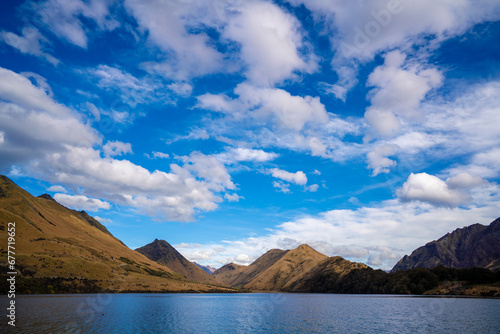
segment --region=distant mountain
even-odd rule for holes
[[[248,266],[242,266],[232,263],[226,265],[217,270],[213,275],[223,282],[231,286],[253,290],[266,291],[295,291],[308,292],[313,284],[317,284],[322,280],[331,276],[337,278],[350,272],[355,269],[369,268],[363,264],[350,262],[340,257],[329,257],[316,251],[307,245],[302,245],[292,250],[285,250],[273,249],[269,251]]]
[[[142,254],[151,260],[164,265],[173,270],[173,271],[182,275],[187,279],[192,281],[208,283],[219,285],[221,285],[220,281],[213,277],[198,266],[188,260],[166,241],[155,239],[152,243],[136,249],[136,251]]]
[[[496,270],[500,270],[500,217],[487,226],[476,224],[466,227],[457,229],[451,233],[447,234],[438,240],[430,242],[412,252],[410,256],[406,255],[393,267],[392,272],[420,267],[433,268],[441,265],[445,267],[454,268],[464,268],[481,267]]]
[[[181,275],[175,272],[169,267],[150,260],[143,255],[128,248],[108,231],[106,227],[83,211],[75,211],[62,206],[46,193],[36,198],[18,186],[8,178],[0,175],[0,240],[6,241],[0,244],[1,283],[2,291],[8,291],[3,288],[8,253],[7,246],[7,233],[11,222],[15,224],[15,269],[18,273],[16,284],[18,293],[98,292],[107,290],[122,291],[207,291],[214,290],[213,286],[189,282]]]
[[[198,262],[194,262],[192,263],[199,267],[203,270],[208,274],[210,275],[214,273],[217,269],[210,266],[209,265],[205,266],[202,265],[197,263]]]

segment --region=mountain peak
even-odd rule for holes
[[[43,194],[37,197],[40,198],[41,198],[49,200],[56,202],[54,198],[50,195],[46,193]]]
[[[294,249],[299,250],[311,251],[315,251],[314,249],[307,244],[302,244],[296,248]]]
[[[142,247],[136,249],[136,251],[144,255],[151,260],[157,262],[166,266],[175,272],[180,274],[189,280],[194,281],[216,284],[221,284],[216,279],[211,276],[201,268],[188,260],[172,246],[167,241],[156,238],[154,241]]]

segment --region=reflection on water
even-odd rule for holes
[[[107,295],[64,295],[42,296],[18,296],[16,300],[18,310],[15,329],[9,329],[13,333],[201,333],[500,333],[500,299],[445,298],[428,298],[404,296],[294,294],[111,294]]]

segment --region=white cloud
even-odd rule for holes
[[[81,18],[94,21],[101,30],[112,30],[119,26],[119,22],[112,18],[108,8],[111,4],[113,0],[93,0],[89,1],[73,0],[62,1],[56,0],[49,0],[40,2],[30,2],[29,6],[32,11],[36,13],[36,17],[60,38],[64,39],[69,42],[82,48],[87,48],[88,40],[87,34],[89,30],[84,25]]]
[[[178,2],[147,0],[125,0],[125,6],[130,14],[134,16],[142,31],[148,31],[148,40],[158,46],[165,54],[165,61],[143,63],[143,67],[150,72],[159,73],[168,78],[181,81],[195,77],[213,73],[223,70],[223,55],[209,44],[209,37],[204,33],[189,33],[190,28],[202,25],[216,27],[220,26],[219,16],[225,15],[221,3],[201,1]]]
[[[192,152],[189,157],[184,157],[183,161],[187,163],[183,167],[188,170],[201,179],[204,179],[207,183],[208,188],[218,192],[228,188],[232,190],[236,189],[226,168],[216,157],[202,154],[198,152]]]
[[[317,184],[313,184],[304,188],[306,189],[304,190],[311,192],[317,192],[317,191],[319,187],[319,185]]]
[[[173,83],[168,85],[167,87],[174,92],[179,95],[185,97],[190,96],[192,92],[193,88],[190,84],[183,82],[175,82]]]
[[[48,40],[42,36],[40,32],[36,28],[32,27],[24,27],[22,31],[22,36],[20,36],[11,32],[1,31],[0,34],[0,40],[23,53],[32,55],[40,57],[46,59],[47,61],[55,66],[57,66],[59,62],[56,58],[49,54],[43,51],[42,44],[47,44]]]
[[[270,121],[282,128],[291,130],[300,131],[309,123],[315,124],[327,123],[329,119],[328,115],[324,106],[317,97],[305,96],[306,97],[294,96],[282,89],[260,88],[244,83],[236,87],[235,92],[240,98],[230,101],[226,96],[206,94],[198,97],[199,102],[198,107],[216,111],[231,113],[231,117],[240,119],[245,118],[257,123],[265,124],[266,122]]]
[[[258,149],[245,148],[241,147],[231,148],[225,150],[227,151],[216,155],[216,158],[225,164],[231,164],[239,162],[265,162],[273,160],[277,158],[278,154],[271,152],[266,152],[262,150]]]
[[[224,198],[228,200],[230,202],[237,202],[241,199],[243,199],[243,197],[238,195],[239,194],[234,193],[232,194],[226,193],[224,196]]]
[[[447,179],[446,178],[446,183],[450,189],[473,188],[481,185],[485,182],[482,178],[478,176],[474,176],[466,172],[463,172]]]
[[[290,184],[284,182],[278,181],[273,181],[273,187],[279,189],[277,190],[286,194],[291,193],[291,192],[290,188],[289,190]]]
[[[433,98],[421,103],[420,108],[424,116],[422,122],[406,123],[400,135],[390,139],[379,139],[373,143],[373,147],[365,144],[364,148],[370,151],[369,168],[376,169],[376,161],[393,156],[391,160],[405,162],[409,167],[408,172],[413,171],[427,161],[434,159],[452,159],[460,157],[462,162],[446,169],[443,174],[447,176],[453,176],[464,172],[484,178],[495,178],[500,171],[500,152],[497,148],[500,144],[500,139],[496,125],[500,122],[500,81],[486,81],[477,84],[473,84],[465,88],[460,87],[446,99],[440,98]],[[390,155],[380,155],[376,148],[392,144],[395,152]],[[384,168],[393,168],[395,164]]]
[[[120,103],[125,103],[134,108],[137,104],[146,104],[161,100],[164,103],[171,103],[168,92],[165,88],[164,84],[150,77],[145,77],[140,79],[121,69],[104,65],[99,65],[97,68],[89,70],[89,73],[93,79],[98,80],[96,85],[104,89],[117,92],[121,98]],[[181,88],[171,85],[167,86],[178,90]]]
[[[243,82],[236,87],[235,92],[239,97],[232,99],[225,95],[206,94],[198,97],[198,103],[197,107],[223,113],[223,117],[206,118],[204,124],[204,129],[211,137],[234,146],[248,146],[250,142],[252,146],[269,147],[277,147],[295,151],[307,152],[315,156],[319,156],[337,161],[345,161],[347,157],[358,155],[362,145],[341,142],[341,138],[347,134],[358,134],[362,123],[358,120],[352,119],[346,120],[326,111],[325,106],[320,102],[319,97],[303,96],[295,96],[284,90],[272,88],[259,88]]]
[[[241,43],[241,57],[245,62],[246,67],[245,72],[248,79],[251,83],[259,85],[271,85],[291,77],[294,71],[300,71],[311,72],[317,68],[314,60],[304,60],[298,49],[304,46],[300,23],[294,16],[284,12],[281,8],[274,4],[262,1],[253,1],[244,3],[237,9],[238,13],[230,18],[228,24],[224,29],[224,36]]]
[[[371,102],[371,106],[367,109],[365,116],[366,121],[374,128],[378,135],[385,137],[391,137],[398,133],[401,129],[401,125],[399,119],[393,115],[412,120],[421,120],[423,117],[422,111],[419,107],[420,103],[431,89],[438,87],[443,82],[443,77],[440,72],[433,68],[423,68],[415,64],[405,64],[406,55],[398,51],[393,51],[386,54],[384,64],[378,67],[369,75],[367,85],[376,87],[369,92]]]
[[[335,55],[332,61],[332,66],[339,75],[339,85],[349,89],[356,83],[356,75],[358,64],[370,61],[378,54],[397,48],[406,51],[411,51],[414,45],[420,45],[433,46],[447,39],[461,34],[473,25],[481,22],[498,20],[500,16],[500,6],[496,0],[486,0],[442,1],[438,2],[430,0],[410,1],[363,0],[343,2],[339,1],[335,2],[319,0],[287,0],[295,6],[302,4],[312,11],[316,22],[325,25],[325,34],[329,36]]]
[[[53,192],[66,193],[67,193],[67,189],[64,187],[60,185],[54,185],[47,188],[47,191]]]
[[[90,198],[86,196],[80,195],[71,195],[58,193],[54,195],[54,199],[59,203],[67,207],[77,210],[93,211],[97,211],[101,209],[109,210],[111,206],[110,203],[94,198]]]
[[[126,154],[133,154],[132,150],[131,145],[130,143],[125,143],[118,141],[109,141],[102,147],[104,154],[108,157],[125,155]]]
[[[143,213],[167,220],[192,221],[198,212],[215,210],[219,202],[223,200],[217,193],[236,189],[225,167],[216,158],[197,153],[183,159],[185,163],[184,167],[174,164],[170,164],[170,172],[156,171],[152,172],[127,160],[118,160],[110,157],[132,152],[128,143],[109,142],[100,149],[101,139],[96,132],[70,109],[56,102],[47,94],[46,90],[34,85],[27,78],[5,69],[0,69],[0,117],[0,129],[9,145],[0,145],[1,164],[0,168],[7,169],[17,163],[24,173],[49,182],[75,189],[80,186],[85,194],[109,203],[129,206]],[[59,195],[68,205],[102,205],[93,200],[85,201],[79,197],[72,198]]]
[[[156,158],[163,159],[167,159],[169,158],[169,154],[161,152],[159,152],[153,151],[155,152],[151,152],[153,153],[153,157]]]
[[[216,195],[217,192],[224,192],[226,188],[233,190],[235,187],[225,169],[217,160],[199,153],[195,153],[188,157],[182,158],[187,162],[183,167],[171,163],[169,173],[157,170],[151,172],[127,160],[118,160],[110,158],[102,158],[100,152],[91,148],[78,148],[68,146],[66,151],[50,154],[42,160],[28,166],[30,173],[38,178],[72,187],[82,187],[86,194],[117,204],[134,208],[143,213],[165,220],[192,221],[198,212],[215,210],[222,198]]]
[[[281,170],[277,168],[273,168],[268,170],[269,173],[274,177],[282,180],[285,181],[299,185],[306,185],[307,183],[307,177],[305,173],[301,171],[296,171],[298,172],[293,173],[283,170]]]
[[[36,86],[27,78],[9,70],[0,68],[0,121],[0,130],[10,145],[0,145],[0,154],[2,158],[0,162],[0,168],[7,168],[13,164],[26,162],[30,160],[39,158],[50,152],[58,152],[64,149],[65,145],[88,146],[100,144],[101,140],[96,131],[87,124],[83,123],[78,114],[53,100],[47,93],[46,89]]]
[[[381,173],[389,173],[391,167],[396,165],[396,161],[395,161],[387,157],[395,155],[396,151],[399,147],[396,145],[386,144],[382,144],[384,145],[376,146],[373,150],[367,154],[369,164],[369,168],[373,169],[373,175],[375,176]]]
[[[353,210],[333,210],[312,216],[303,216],[281,224],[270,229],[265,235],[235,240],[228,240],[218,244],[197,245],[190,248],[191,252],[202,250],[213,250],[213,255],[205,260],[209,263],[222,265],[234,261],[238,254],[245,254],[249,259],[241,264],[248,264],[271,248],[291,249],[301,244],[306,243],[328,256],[340,255],[352,261],[363,262],[385,269],[391,269],[403,255],[409,254],[415,249],[456,229],[476,223],[487,224],[497,218],[500,207],[499,189],[497,185],[489,189],[481,189],[486,192],[486,206],[469,205],[463,208],[436,207],[427,203],[419,202],[401,202],[397,200],[384,201],[374,206],[363,207]]]
[[[446,182],[434,176],[424,173],[412,174],[397,192],[399,198],[403,201],[420,201],[432,204],[432,205],[441,206],[455,207],[462,203],[470,201],[470,197],[466,193],[450,188]]]
[[[0,144],[3,144],[5,141],[5,133],[2,131],[0,131]]]

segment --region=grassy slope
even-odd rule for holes
[[[6,263],[7,251],[7,222],[16,222],[16,267],[22,274],[19,279],[34,285],[55,278],[67,278],[70,285],[76,277],[78,284],[83,280],[91,280],[99,289],[146,291],[186,291],[207,291],[213,289],[213,286],[189,282],[166,266],[161,265],[130,249],[95,222],[91,222],[79,212],[68,209],[52,200],[34,197],[16,185],[3,175],[0,179],[0,241],[1,263]]]

